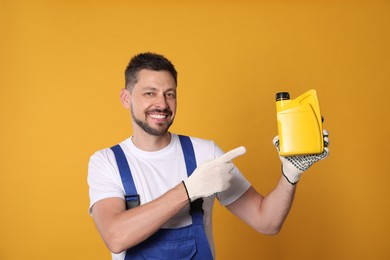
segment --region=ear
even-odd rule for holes
[[[131,108],[130,99],[131,101],[131,95],[130,93],[127,89],[123,88],[120,93],[120,96],[121,102],[124,108],[129,109]]]

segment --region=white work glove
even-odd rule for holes
[[[211,161],[204,163],[197,167],[190,177],[183,181],[183,183],[186,189],[188,197],[191,202],[199,198],[208,197],[216,193],[224,191],[230,187],[230,181],[233,176],[231,173],[235,165],[230,161],[246,152],[246,148],[241,146],[232,150],[217,158]]]
[[[323,153],[319,154],[308,155],[296,156],[279,156],[282,163],[282,173],[289,182],[294,185],[299,181],[300,175],[316,162],[324,159],[328,156],[329,152],[328,146],[329,144],[328,132],[325,130],[323,130],[324,142],[324,149]],[[277,136],[272,140],[279,153],[279,136]]]

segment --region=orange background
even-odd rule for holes
[[[325,117],[324,127],[330,132],[331,154],[328,159],[317,164],[303,175],[291,213],[280,235],[271,237],[258,234],[229,213],[217,203],[215,209],[215,236],[218,259],[390,259],[390,219],[389,196],[390,174],[388,160],[389,135],[388,114],[390,59],[390,1],[146,1],[104,0],[90,1],[0,0],[0,89],[1,137],[0,192],[0,259],[110,259],[109,254],[97,232],[87,210],[89,201],[86,179],[89,156],[96,150],[115,144],[131,135],[130,116],[119,103],[119,91],[124,86],[123,72],[130,57],[139,52],[150,51],[161,53],[173,61],[179,72],[178,116],[171,131],[214,140],[225,150],[241,145],[247,146],[248,153],[234,161],[258,191],[266,194],[274,187],[280,175],[280,163],[271,141],[276,133],[275,92],[288,90],[293,98],[311,88],[317,89],[322,113]]]

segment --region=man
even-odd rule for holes
[[[265,197],[258,193],[231,162],[236,157],[245,153],[245,148],[239,147],[225,154],[213,141],[173,134],[168,131],[175,117],[176,109],[177,73],[172,63],[161,55],[150,53],[142,53],[132,58],[125,72],[126,85],[120,94],[122,105],[131,112],[133,135],[116,146],[96,152],[90,159],[88,179],[91,200],[90,211],[99,232],[112,254],[113,259],[215,259],[215,252],[212,231],[212,209],[215,198],[230,211],[259,232],[271,235],[278,233],[290,209],[300,174],[316,161],[325,158],[329,152],[326,147],[323,154],[303,157],[280,157],[283,165],[281,178],[274,190]],[[297,168],[294,163],[299,161],[301,165]],[[278,138],[273,141],[278,148]]]

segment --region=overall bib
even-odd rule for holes
[[[203,199],[199,199],[191,203],[191,207],[190,212],[192,220],[192,224],[181,228],[169,229],[162,228],[144,241],[126,251],[125,260],[132,259],[159,259],[173,260],[177,259],[183,260],[187,259],[200,260],[213,260],[212,255],[204,228],[203,217],[203,208],[202,210]],[[125,196],[126,204],[128,209],[134,208],[140,204],[139,196],[135,187],[128,162],[122,149],[119,145],[111,147],[114,153],[118,166],[126,195]],[[187,172],[187,175],[190,176],[197,166],[195,155],[192,143],[188,136],[179,135],[180,141],[184,155]]]

